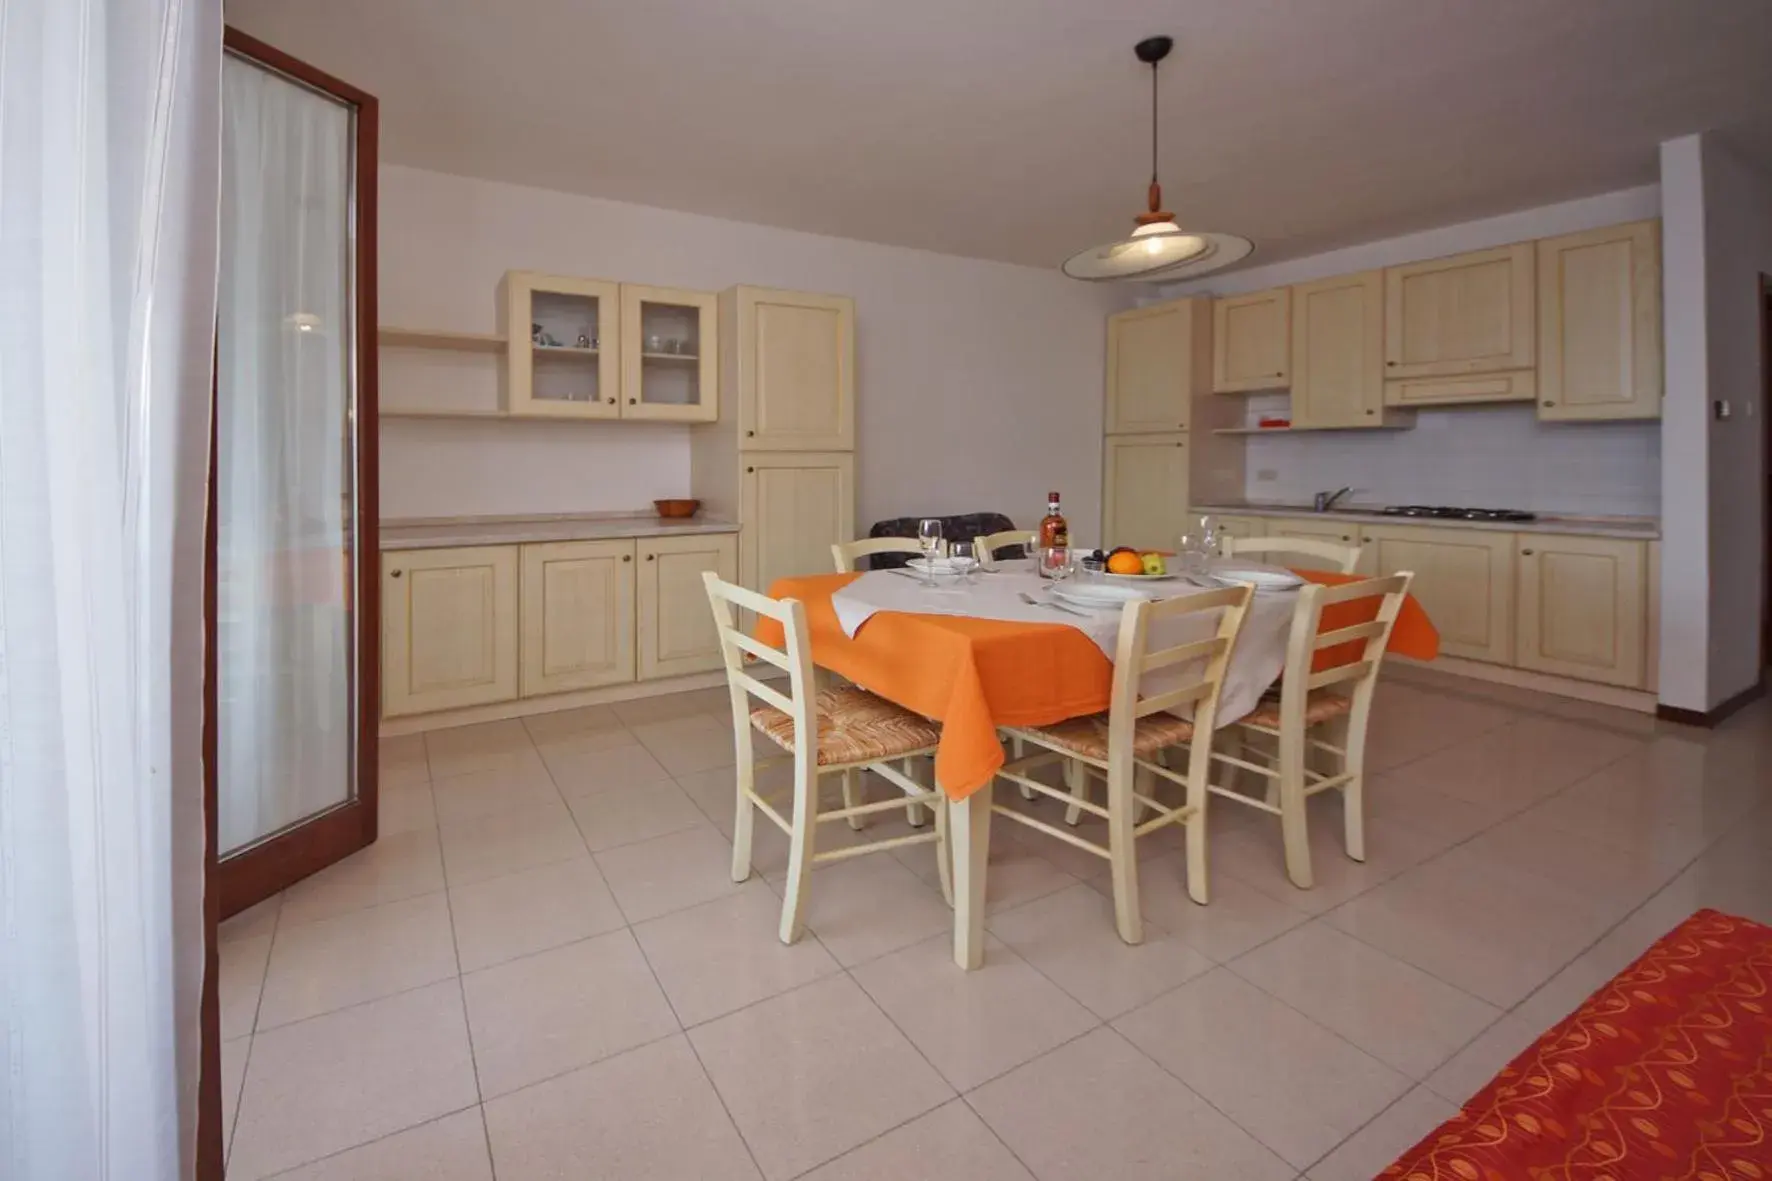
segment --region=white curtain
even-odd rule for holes
[[[241,58],[224,61],[218,356],[218,526],[219,848],[224,856],[348,798],[352,787],[353,696],[347,583],[352,456],[349,444],[352,243],[348,236],[352,149],[350,108]]]
[[[202,972],[201,607],[205,466],[215,284],[221,0],[0,0],[0,1176],[9,1181],[159,1180],[192,1175]]]

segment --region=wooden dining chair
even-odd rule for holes
[[[1331,563],[1326,569],[1346,574],[1355,572],[1363,550],[1362,546],[1311,538],[1286,537],[1242,538],[1234,537],[1227,538],[1224,548],[1226,556],[1281,554],[1304,555]]]
[[[923,552],[920,542],[914,538],[883,537],[858,539],[853,541],[832,544],[832,553],[837,572],[854,572],[858,559],[877,554],[903,554],[921,557]],[[945,555],[947,548],[945,539],[939,551]]]
[[[1051,726],[1006,728],[1004,733],[1043,750],[1006,764],[999,775],[1023,787],[1065,802],[1073,817],[1083,811],[1107,820],[1107,846],[1012,808],[993,804],[993,812],[1099,855],[1110,862],[1117,930],[1128,945],[1143,941],[1135,841],[1172,823],[1186,827],[1188,893],[1198,904],[1208,902],[1205,846],[1211,747],[1217,707],[1229,657],[1248,610],[1253,589],[1241,586],[1161,600],[1127,602],[1121,614],[1108,713],[1068,720]],[[1152,628],[1208,612],[1218,612],[1216,621],[1205,618],[1206,637],[1154,651],[1148,647]],[[1140,682],[1147,673],[1179,665],[1204,663],[1196,674],[1184,673],[1181,686],[1140,698]],[[1029,777],[1028,771],[1062,760],[1066,792]],[[1155,780],[1170,780],[1186,789],[1182,804],[1172,806],[1155,799]],[[1180,773],[1157,761],[1161,753],[1174,746],[1188,748],[1187,769]],[[1089,769],[1105,774],[1107,786],[1105,807],[1088,798]],[[1168,711],[1191,703],[1192,721]],[[1138,812],[1155,810],[1155,817],[1140,821]]]
[[[1033,556],[1028,552],[1032,535],[1030,530],[1009,529],[980,536],[974,539],[977,557],[981,563],[988,566],[994,564],[1000,551],[1013,547],[1022,551],[1021,557]]]
[[[1343,796],[1345,853],[1354,861],[1364,861],[1363,822],[1364,755],[1372,700],[1382,660],[1413,576],[1405,572],[1331,587],[1309,583],[1300,589],[1290,629],[1285,666],[1278,693],[1266,696],[1256,709],[1235,724],[1242,742],[1239,754],[1215,752],[1214,761],[1261,776],[1268,785],[1263,799],[1215,786],[1214,793],[1280,818],[1288,878],[1301,890],[1313,885],[1308,829],[1307,799],[1321,792],[1339,790]],[[1377,600],[1376,614],[1367,622],[1321,630],[1324,609],[1361,600]],[[1319,652],[1347,645],[1346,661],[1317,669]],[[1311,766],[1313,752],[1327,759],[1328,773]]]
[[[790,849],[779,935],[783,943],[793,943],[803,933],[810,875],[814,865],[914,844],[935,843],[943,895],[952,903],[945,795],[888,764],[934,753],[941,734],[939,725],[851,684],[814,691],[809,637],[803,604],[796,599],[777,600],[724,582],[709,571],[703,577],[718,632],[733,713],[737,776],[732,877],[738,883],[750,877],[753,816],[757,810],[789,835]],[[859,803],[858,776],[868,769],[935,814],[934,830],[817,851],[818,824],[853,819],[904,806],[903,799]],[[781,650],[763,643],[737,627],[735,607],[779,622],[786,640]],[[792,791],[771,798],[756,789],[756,769],[789,760],[793,767]],[[826,811],[820,808],[819,778],[843,775],[843,808]],[[761,681],[745,669],[746,655],[787,672],[786,691]],[[788,753],[787,758],[753,760],[752,731],[759,733]]]

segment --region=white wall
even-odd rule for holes
[[[1099,520],[1104,317],[1129,302],[1124,290],[1079,284],[1047,271],[803,233],[387,165],[380,171],[380,318],[385,325],[494,332],[497,280],[510,268],[713,290],[740,282],[853,296],[857,304],[858,523],[926,512],[1001,511],[1031,525],[1043,511],[1046,490],[1060,488],[1074,522]],[[387,419],[382,423],[383,517],[634,509],[688,489],[688,428],[621,423],[551,424]],[[384,374],[385,400],[409,404],[425,391],[402,387],[397,357]],[[489,363],[477,379],[493,381]]]
[[[1764,605],[1766,524],[1765,381],[1761,334],[1761,275],[1772,274],[1772,178],[1757,172],[1707,135],[1703,144],[1706,352],[1709,400],[1729,403],[1729,418],[1707,418],[1710,570],[1708,697],[1712,707],[1755,685],[1761,674],[1760,620]]]
[[[1362,490],[1361,500],[1391,503],[1447,503],[1587,514],[1656,515],[1662,492],[1659,433],[1654,423],[1540,425],[1529,406],[1421,411],[1414,431],[1344,432],[1249,438],[1246,459],[1245,495],[1254,500],[1308,500],[1311,492],[1351,485]],[[1450,226],[1162,288],[1145,296],[1145,301],[1196,294],[1231,295],[1659,216],[1661,194],[1651,185]],[[1282,397],[1277,407],[1252,398],[1249,412],[1285,408]]]

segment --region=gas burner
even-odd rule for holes
[[[1463,520],[1497,523],[1517,523],[1530,522],[1537,519],[1535,513],[1519,510],[1470,508],[1449,506],[1404,505],[1400,506],[1388,506],[1381,510],[1383,515],[1430,519]]]

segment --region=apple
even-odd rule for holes
[[[1144,573],[1148,575],[1162,575],[1166,573],[1166,564],[1162,554],[1154,552],[1145,552],[1141,557]]]

